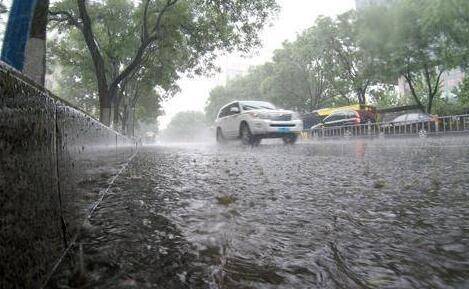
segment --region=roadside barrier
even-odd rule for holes
[[[73,107],[32,82],[17,71],[0,62],[0,250],[0,288],[43,288],[61,257],[76,237],[93,204],[100,198],[101,189],[107,187],[108,180],[135,152],[137,148],[134,141],[114,131],[80,110]]]
[[[456,134],[469,133],[469,114],[457,115],[452,116],[436,117],[430,120],[424,121],[413,121],[393,123],[392,122],[374,123],[355,125],[328,127],[321,127],[306,131],[301,134],[307,134],[307,139],[335,138],[346,137],[344,138],[359,137],[381,137],[404,136],[411,136],[426,137],[430,135]]]

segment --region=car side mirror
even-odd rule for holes
[[[237,107],[231,107],[230,110],[230,112],[237,113],[241,112],[239,111],[241,110]]]

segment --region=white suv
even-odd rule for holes
[[[221,108],[219,112],[215,123],[216,129],[216,138],[218,143],[222,143],[228,139],[236,139],[240,138],[244,144],[251,145],[257,145],[261,142],[262,138],[282,138],[285,144],[292,144],[296,142],[298,134],[303,130],[303,124],[297,113],[287,110],[277,109],[271,103],[260,101],[234,101]]]

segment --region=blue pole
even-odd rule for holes
[[[25,50],[27,42],[29,38],[29,33],[34,10],[36,4],[36,0],[14,0],[10,12],[4,39],[1,57],[1,60],[20,71],[23,69],[25,56]]]

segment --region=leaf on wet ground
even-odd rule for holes
[[[374,188],[379,189],[384,188],[386,185],[386,181],[384,180],[376,180],[374,184]]]
[[[221,205],[228,206],[232,204],[236,201],[236,198],[230,195],[221,195],[223,196],[218,196],[216,197],[217,203]]]

